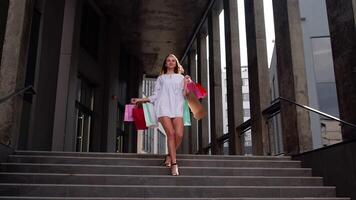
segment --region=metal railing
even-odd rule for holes
[[[14,98],[16,96],[23,94],[28,94],[35,95],[36,93],[36,92],[33,87],[34,86],[30,85],[26,87],[25,87],[6,96],[2,98],[0,98],[0,104],[1,104],[12,98]]]
[[[31,85],[27,86],[6,96],[1,98],[0,99],[0,104],[2,104],[11,99],[19,95],[24,94],[28,94],[32,95],[36,94],[36,92],[33,87],[34,86]],[[11,144],[5,144],[1,142],[0,144],[5,146],[11,149],[14,149],[9,145]]]
[[[282,101],[289,102],[287,103],[293,104],[299,107],[304,109],[315,113],[320,115],[338,122],[344,125],[346,125],[356,129],[356,125],[345,121],[338,118],[329,114],[325,113],[321,111],[310,107],[305,105],[300,104],[286,98],[282,97],[279,97],[272,101],[272,105],[270,106],[262,112],[269,120],[271,118],[280,112],[281,102]]]
[[[270,106],[264,110],[263,109],[262,113],[266,118],[268,120],[280,113],[281,109],[281,102],[283,101],[292,104],[301,108],[317,114],[338,122],[342,125],[345,125],[356,129],[356,125],[340,119],[336,117],[311,107],[304,105],[298,103],[283,97],[279,97],[272,101]],[[241,124],[237,127],[236,128],[236,132],[240,137],[246,133],[247,131],[251,129],[251,119],[249,119]],[[231,138],[231,133],[227,133],[217,138],[217,141],[218,145],[222,145]],[[212,144],[210,143],[206,148],[205,146],[205,151],[212,148]]]

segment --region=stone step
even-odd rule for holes
[[[83,157],[102,157],[125,158],[158,158],[163,160],[165,155],[151,154],[146,154],[124,153],[110,153],[88,152],[58,152],[38,151],[15,151],[15,155],[49,156],[60,156]],[[224,160],[291,160],[291,156],[254,156],[232,155],[201,155],[181,154],[177,154],[177,159],[201,159]]]
[[[54,163],[69,164],[97,164],[120,165],[130,165],[153,166],[158,166],[162,164],[162,159],[156,158],[123,158],[101,157],[83,157],[61,156],[41,156],[19,155],[10,155],[7,162],[18,163]],[[177,163],[181,166],[189,166],[220,167],[257,167],[280,168],[296,168],[301,166],[300,161],[282,160],[219,160],[219,161],[208,159],[180,159]]]
[[[126,198],[114,197],[62,197],[28,197],[10,196],[0,197],[0,199],[17,200],[64,200],[62,199],[71,200],[352,200],[349,198],[334,198],[336,197],[329,198],[325,197],[319,198],[130,198],[124,197]]]
[[[0,173],[0,182],[5,183],[50,184],[84,184],[107,185],[162,185],[193,186],[323,186],[323,179],[319,177],[281,177],[269,176],[271,177],[263,176],[189,176],[183,175],[178,177],[174,177],[169,175],[119,175],[109,174],[105,175],[101,174],[64,174],[42,173]]]
[[[0,171],[7,172],[34,173],[60,173],[83,174],[108,174],[131,175],[169,175],[171,171],[167,168],[162,166],[140,166],[102,165],[67,164],[52,164],[30,163],[2,163]],[[179,168],[181,175],[220,176],[305,176],[311,176],[311,169],[307,168],[268,168],[236,167],[232,168],[222,167],[190,167],[180,166]]]
[[[335,187],[305,186],[131,186],[103,185],[82,185],[68,184],[64,185],[52,184],[8,184],[2,183],[0,186],[0,194],[5,194],[8,196],[15,196],[19,194],[26,196],[40,196],[44,197],[48,196],[57,197],[121,197],[150,198],[154,198],[158,197],[163,198],[210,198],[231,197],[238,198],[236,197],[271,198],[277,198],[281,197],[285,198],[292,197],[335,197]]]

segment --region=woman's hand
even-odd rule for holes
[[[132,98],[131,100],[131,104],[135,104],[139,103],[139,100],[141,99],[136,98]]]
[[[186,84],[190,82],[191,82],[191,77],[189,75],[185,75],[184,80],[185,85]]]
[[[143,103],[150,102],[150,99],[148,98],[132,98],[131,101],[132,104],[137,104],[135,105]]]

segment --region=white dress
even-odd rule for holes
[[[183,109],[184,97],[183,93],[184,85],[184,76],[180,74],[163,74],[158,77],[156,81],[154,90],[153,95],[150,96],[149,99],[154,105],[155,111],[158,118],[164,116],[172,118],[179,117],[183,117]]]

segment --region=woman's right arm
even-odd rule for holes
[[[158,77],[156,83],[155,82],[155,87],[152,95],[146,98],[133,98],[131,99],[131,103],[134,104],[141,103],[152,102],[156,101],[157,98],[161,89],[160,77]]]
[[[159,76],[156,81],[155,84],[154,90],[152,95],[147,98],[149,101],[153,103],[154,102],[155,102],[159,95],[160,94],[161,86],[162,82],[161,84],[161,76]]]
[[[147,98],[132,98],[131,101],[132,104],[144,103],[149,102],[151,101]]]

